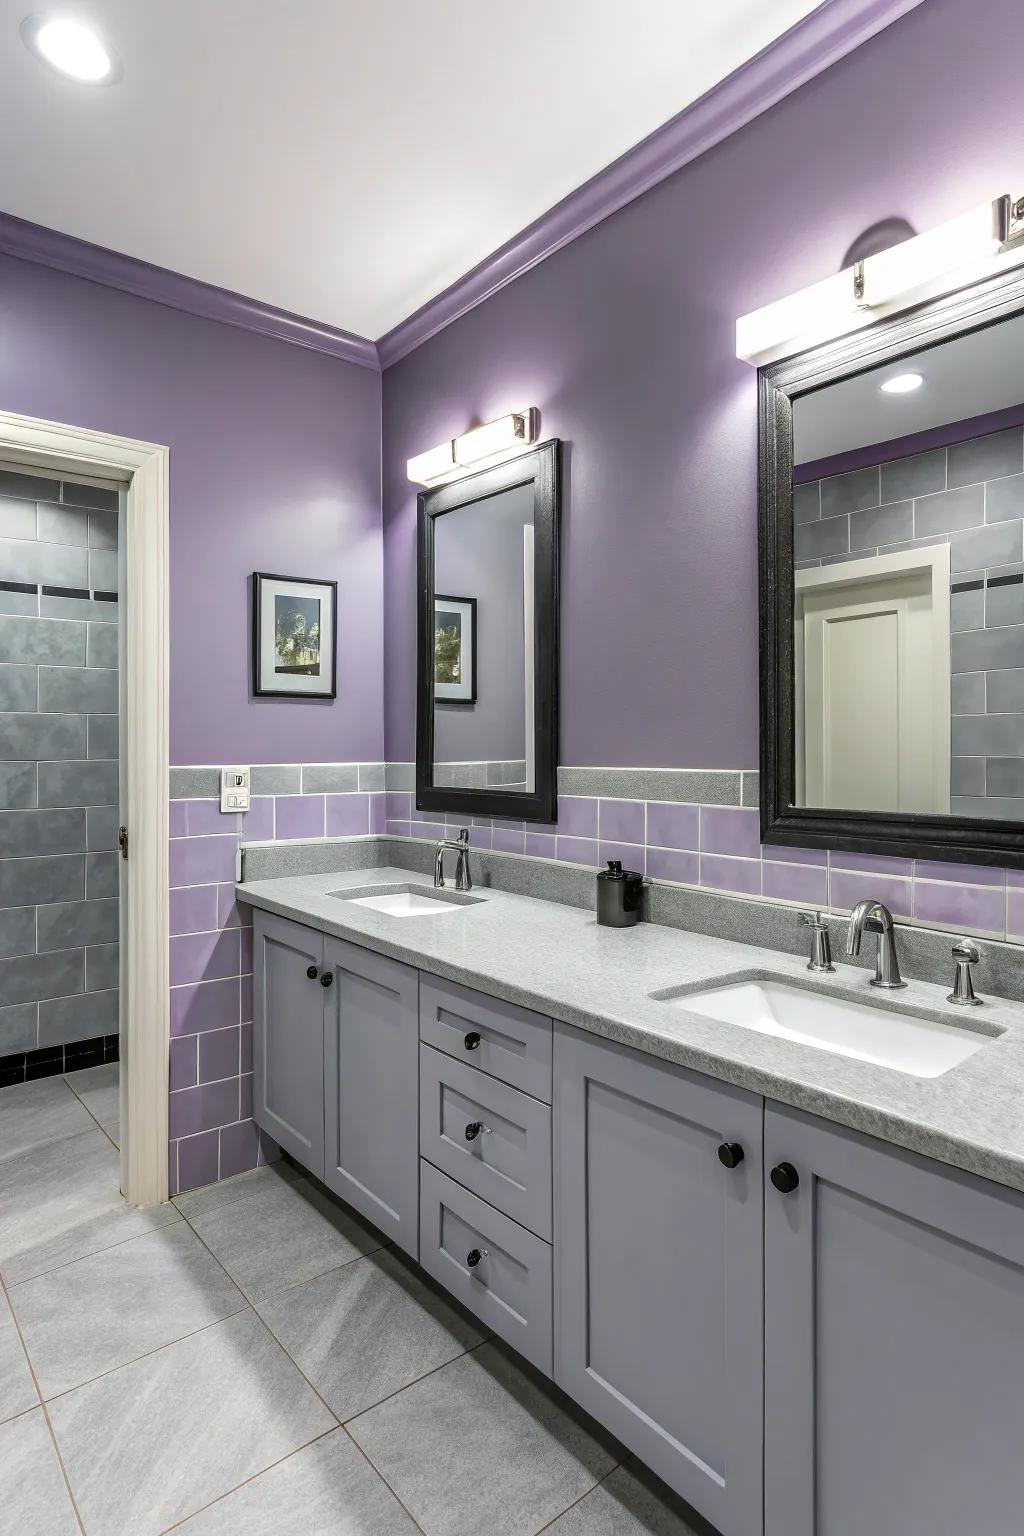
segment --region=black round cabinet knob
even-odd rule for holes
[[[466,1125],[465,1132],[465,1139],[470,1142],[474,1140],[481,1134],[483,1127],[482,1122],[471,1122]]]
[[[315,964],[311,964],[307,968],[306,974],[309,979],[316,980],[319,974],[318,968]]]
[[[324,972],[320,977],[320,983],[323,988],[328,988],[332,985],[333,979],[333,974],[329,972]]]
[[[798,1188],[799,1182],[799,1175],[797,1170],[790,1162],[782,1162],[771,1169],[770,1178],[775,1189],[784,1194],[790,1194]]]
[[[481,1037],[479,1033],[475,1031],[470,1031],[465,1034],[464,1039],[464,1046],[467,1051],[472,1051],[477,1049],[481,1042]]]
[[[718,1149],[718,1159],[726,1168],[733,1169],[739,1166],[744,1157],[744,1149],[739,1143],[722,1143]]]
[[[478,1248],[473,1248],[467,1255],[466,1263],[468,1267],[473,1268],[479,1265],[483,1256],[481,1252]]]

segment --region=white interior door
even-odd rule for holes
[[[803,805],[832,808],[948,814],[950,786],[950,671],[948,547],[850,562],[797,574],[796,617],[798,701],[797,712],[797,786]]]

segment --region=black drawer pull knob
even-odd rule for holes
[[[771,1169],[770,1178],[775,1189],[784,1194],[790,1194],[798,1188],[799,1182],[799,1175],[797,1170],[790,1162],[782,1162]]]
[[[718,1159],[726,1168],[735,1169],[744,1160],[744,1149],[739,1143],[722,1143],[718,1149]]]
[[[312,980],[316,980],[319,974],[318,967],[314,964],[312,964],[307,967],[306,973],[308,978]]]
[[[466,1263],[469,1268],[476,1268],[486,1256],[488,1251],[474,1248],[467,1255]]]
[[[477,1049],[481,1042],[481,1037],[479,1033],[475,1031],[470,1031],[465,1034],[464,1039],[464,1046],[467,1051],[472,1051]]]
[[[324,972],[320,977],[320,983],[323,988],[328,988],[332,985],[333,979],[332,973],[328,972]]]
[[[468,1122],[465,1129],[465,1139],[469,1142],[473,1141],[482,1134],[492,1134],[491,1128],[487,1126],[482,1122]]]

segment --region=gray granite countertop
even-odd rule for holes
[[[914,980],[892,995],[869,990],[864,971],[838,962],[835,975],[809,978],[803,958],[647,923],[623,931],[598,926],[592,912],[488,889],[474,891],[477,902],[445,915],[398,918],[342,900],[331,893],[432,884],[427,877],[391,867],[255,881],[236,888],[243,901],[579,1027],[1015,1188],[1024,1191],[1024,1005],[991,999],[979,1010],[955,1009],[945,1001],[946,989]],[[713,1020],[651,997],[652,993],[693,989],[753,975],[784,979],[886,1008],[978,1030],[986,1036],[982,1049],[938,1078],[924,1078]]]

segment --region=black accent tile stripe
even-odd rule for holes
[[[118,603],[118,593],[95,590],[92,595],[94,600],[97,601]]]
[[[57,1075],[94,1065],[119,1061],[119,1036],[115,1034],[0,1057],[0,1087],[12,1086],[19,1083]]]
[[[37,595],[38,591],[38,584],[7,581],[0,581],[0,591],[20,593],[32,595]]]
[[[985,584],[983,579],[975,579],[952,583],[950,589],[951,593],[959,593],[971,591],[982,590]]]
[[[43,596],[62,598],[88,600],[90,596],[90,590],[65,587],[50,586],[44,585],[41,590]]]
[[[987,579],[987,585],[990,589],[1024,583],[1024,573],[1016,573],[997,577],[991,577]]]

